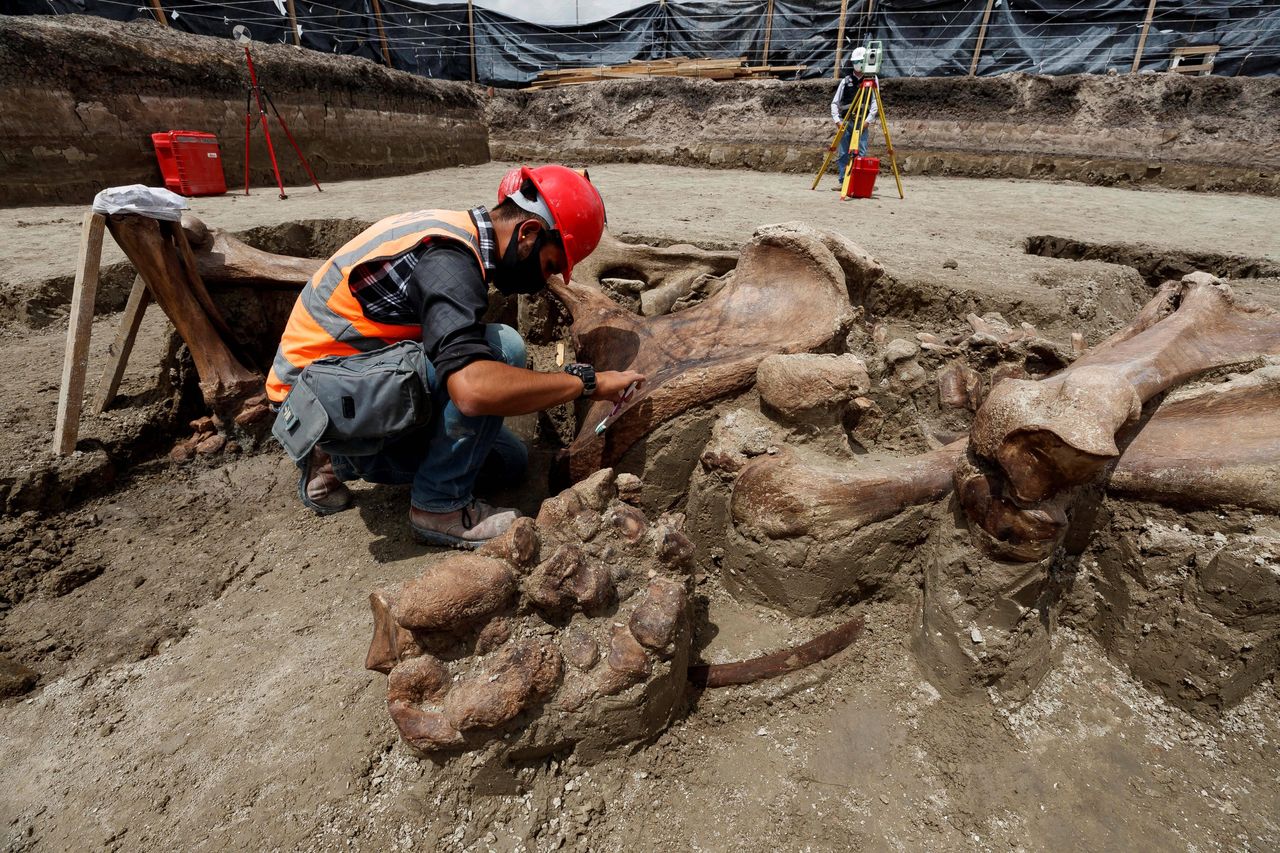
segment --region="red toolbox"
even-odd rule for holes
[[[860,198],[870,198],[873,192],[875,181],[879,171],[879,159],[874,157],[854,156],[852,176],[849,192],[851,197]]]
[[[225,194],[226,186],[219,144],[214,134],[194,131],[172,130],[151,135],[166,188],[186,197]]]

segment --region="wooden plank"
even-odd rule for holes
[[[1154,11],[1156,0],[1149,0],[1149,2],[1139,41],[1131,68],[1131,73],[1137,73],[1143,53]]]
[[[85,213],[68,322],[68,332],[54,433],[54,451],[59,455],[68,455],[74,451],[83,403],[85,376],[99,273],[105,222],[104,216],[90,211]]]
[[[149,293],[141,276],[136,276],[116,336],[109,350],[109,360],[91,406],[91,413],[102,414],[115,398],[141,323],[150,300]]]
[[[372,0],[372,7],[373,15],[378,33],[381,47],[381,51],[385,62],[388,67],[394,67],[390,55],[385,30],[383,24],[379,0]]]
[[[840,63],[844,37],[845,27],[845,19],[847,11],[847,4],[848,0],[841,0],[840,16],[838,29],[833,76],[834,79],[840,79],[841,75]]]
[[[980,57],[981,50],[984,43],[991,13],[994,6],[995,0],[988,0],[980,27],[969,71],[969,76],[975,76]]]
[[[297,46],[301,46],[300,33],[297,21],[295,5],[295,0],[287,0],[287,12],[290,24],[293,43]]]

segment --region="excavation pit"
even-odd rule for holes
[[[612,731],[636,740],[608,746],[584,723],[582,745],[549,724],[513,728],[512,750],[452,752],[437,766],[403,747],[387,706],[387,677],[360,669],[373,629],[367,594],[407,584],[447,559],[414,546],[404,530],[405,491],[357,484],[357,511],[315,520],[297,507],[294,469],[271,445],[175,463],[167,455],[203,409],[166,421],[159,438],[118,466],[115,486],[30,515],[5,516],[6,555],[26,554],[23,598],[5,608],[4,658],[42,661],[35,688],[6,709],[24,736],[101,756],[127,742],[144,779],[205,764],[216,734],[221,766],[266,785],[285,778],[297,789],[317,772],[340,781],[332,793],[290,795],[333,805],[333,822],[369,840],[393,837],[399,828],[348,801],[346,780],[372,802],[398,809],[440,792],[442,812],[411,820],[415,838],[471,820],[516,827],[529,793],[542,825],[563,814],[586,834],[640,831],[675,842],[675,832],[714,843],[683,798],[709,809],[706,791],[732,789],[747,799],[814,797],[825,812],[856,788],[876,809],[910,801],[939,824],[1004,837],[990,816],[1031,803],[1007,792],[995,806],[983,798],[994,780],[1025,778],[1038,805],[1083,816],[1086,801],[1060,787],[1135,766],[1121,799],[1192,810],[1218,834],[1243,824],[1199,795],[1226,766],[1255,792],[1274,784],[1261,738],[1274,736],[1272,589],[1248,567],[1276,549],[1275,510],[1143,500],[1105,490],[1085,495],[1060,553],[1045,570],[1063,595],[1045,644],[1047,665],[1027,666],[1013,681],[982,683],[974,702],[954,698],[958,685],[916,663],[917,628],[932,577],[925,556],[956,552],[969,536],[949,494],[884,520],[769,540],[753,525],[736,524],[723,459],[756,464],[790,455],[820,471],[854,472],[935,452],[968,431],[997,374],[1043,376],[1075,361],[1074,330],[1092,347],[1139,312],[1156,291],[1143,277],[1111,263],[1025,256],[1019,251],[1027,232],[938,243],[927,228],[896,224],[892,230],[874,220],[840,228],[886,267],[876,284],[853,286],[850,325],[811,356],[780,354],[782,373],[813,383],[839,369],[830,394],[805,403],[775,378],[712,398],[653,428],[617,459],[614,468],[642,476],[635,506],[651,523],[664,512],[684,513],[684,534],[696,545],[688,599],[689,660],[725,664],[797,646],[857,615],[870,629],[831,660],[749,686],[685,691],[679,703],[656,702],[644,728]],[[213,199],[197,213],[261,249],[321,257],[380,213],[310,217],[288,225],[239,220]],[[737,256],[759,223],[673,230],[666,201],[640,196],[609,209],[626,239],[666,247],[683,242]],[[522,422],[543,468],[509,497],[532,514],[554,489],[546,485],[555,457],[590,419],[565,411],[556,423]],[[164,353],[165,326],[157,323],[154,345],[140,345],[112,418],[139,417]],[[236,323],[279,324],[292,296],[214,290]],[[465,206],[471,186],[497,181],[505,165],[431,176],[450,205]],[[1006,648],[984,621],[960,624],[959,639],[989,663]],[[52,332],[14,327],[13,340],[55,366],[62,342]],[[704,292],[671,314],[644,314],[636,290],[617,293],[619,309],[638,322],[694,309],[715,297]],[[539,341],[527,326],[535,365],[550,370],[567,315]],[[213,803],[232,803],[240,784],[217,771],[198,786]],[[155,808],[155,792],[125,781],[116,810]],[[658,802],[673,830],[618,805],[632,796]],[[597,181],[643,182],[647,167],[592,167]],[[181,825],[204,826],[192,794],[173,790],[165,810],[191,807]],[[287,753],[273,769],[254,763],[249,746],[274,743]],[[847,820],[804,829],[788,818],[769,834],[822,836]],[[937,833],[888,814],[881,819],[924,844]],[[249,814],[279,809],[282,795],[264,787]],[[637,263],[624,275],[610,265],[604,278],[658,282]],[[981,334],[1013,335],[1025,320],[1039,333],[992,346]],[[1190,839],[1197,831],[1143,826],[1161,838]],[[582,613],[553,618],[560,644]],[[723,831],[732,834],[748,815],[730,804]],[[280,829],[278,844],[311,837],[312,828]],[[765,190],[787,199],[783,176],[763,176]],[[779,598],[764,581],[772,571],[794,598]],[[115,316],[104,313],[95,337],[109,341]],[[54,736],[74,714],[84,734]],[[1084,188],[1049,187],[1065,205]],[[520,305],[493,308],[522,326]],[[181,407],[199,404],[198,390],[187,384]],[[1080,837],[1114,837],[1085,821]],[[471,662],[447,660],[469,683]],[[1241,381],[1219,372],[1203,388]],[[172,708],[183,720],[159,719],[154,707]],[[50,831],[32,809],[19,820]],[[611,633],[590,637],[607,654]],[[1059,312],[1093,298],[1091,310]],[[652,674],[669,663],[652,653]]]

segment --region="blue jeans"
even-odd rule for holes
[[[430,512],[450,512],[471,503],[475,482],[482,474],[496,482],[511,483],[523,477],[528,463],[528,451],[521,439],[504,426],[501,416],[464,416],[449,398],[446,384],[439,381],[433,365],[428,364],[429,383],[436,415],[428,426],[388,442],[378,454],[367,456],[333,456],[333,470],[340,480],[362,479],[368,482],[389,485],[412,484],[411,501],[413,507]],[[525,367],[527,359],[525,344],[517,331],[506,325],[488,324],[484,334],[495,356],[511,366]]]
[[[850,149],[855,123],[851,119],[840,139],[837,151],[837,179],[843,182],[850,159]],[[857,156],[866,156],[869,149],[869,135],[871,124],[869,116],[867,121],[864,125],[857,151]]]

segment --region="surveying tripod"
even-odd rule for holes
[[[258,118],[262,128],[278,188],[280,199],[287,199],[269,129],[264,97],[282,128],[307,173],[319,191],[323,192],[315,175],[284,120],[267,91],[259,85],[255,66],[248,46],[242,42],[246,58],[251,83],[246,94],[245,137],[245,195],[249,195],[250,169],[250,141],[253,122],[252,105],[256,98]]]
[[[850,148],[856,150],[873,106],[876,110],[900,198],[904,198],[901,180],[895,158],[885,112],[879,90],[877,76],[867,76],[861,82],[853,102],[845,114],[829,147],[811,188],[816,190],[838,148],[839,143],[851,121],[856,121],[850,142]],[[841,199],[849,198],[855,157],[852,150],[845,173],[841,178]]]

